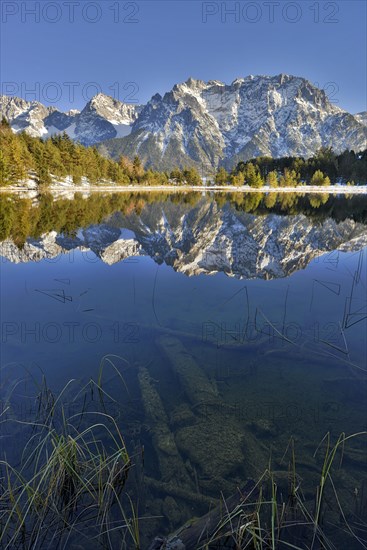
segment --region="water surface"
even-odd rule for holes
[[[297,466],[306,500],[312,498],[322,463],[322,452],[313,454],[327,432],[335,442],[340,433],[353,434],[367,429],[366,325],[367,313],[366,290],[367,201],[363,198],[308,197],[261,195],[112,195],[53,200],[49,195],[30,200],[3,196],[1,222],[2,389],[5,394],[26,374],[39,378],[43,373],[55,393],[71,378],[87,383],[90,378],[97,378],[101,364],[105,364],[103,383],[112,409],[136,463],[129,489],[133,498],[139,501],[139,513],[148,518],[143,524],[145,541],[175,529],[191,517],[207,512],[207,497],[229,496],[249,479],[257,479],[270,462],[276,472],[286,466],[290,441],[294,443]],[[343,465],[336,475],[340,497],[349,514],[356,510],[355,488],[363,500],[358,509],[366,513],[366,439],[354,438],[345,450]],[[30,414],[23,386],[10,397],[15,416]],[[3,443],[8,453],[16,455],[17,445],[10,431]],[[173,435],[173,449],[164,447],[162,432]],[[154,417],[151,403],[160,404]],[[350,548],[361,546],[348,538]],[[188,492],[185,499],[176,486]]]

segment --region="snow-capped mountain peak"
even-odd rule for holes
[[[0,96],[0,114],[8,119],[14,131],[18,132],[24,130],[32,136],[45,138],[55,134],[65,132],[73,139],[85,145],[93,145],[104,140],[128,135],[141,109],[138,105],[124,103],[104,94],[98,94],[89,101],[82,111],[72,109],[64,113],[53,107],[47,107],[36,101],[29,102],[17,97]]]
[[[131,125],[137,117],[139,110],[135,104],[127,104],[122,102],[107,95],[100,93],[92,98],[85,107],[83,111],[94,110],[99,115],[115,125],[120,124],[124,124]]]
[[[139,154],[146,165],[166,169],[176,166],[195,166],[202,172],[210,172],[221,163],[231,167],[240,160],[246,160],[254,156],[263,155],[276,157],[294,155],[310,157],[322,146],[332,146],[337,153],[347,149],[361,150],[366,147],[367,131],[362,121],[364,117],[355,117],[329,101],[325,92],[301,77],[284,74],[274,76],[254,75],[237,78],[229,85],[217,80],[203,81],[191,77],[183,83],[177,84],[163,96],[156,95],[146,105],[133,125],[131,134],[123,139],[105,143],[102,147],[103,152],[116,157],[120,154]]]
[[[337,153],[347,149],[364,150],[367,142],[366,113],[360,113],[354,116],[334,104],[328,99],[327,94],[304,78],[283,73],[275,76],[253,75],[237,78],[230,84],[215,80],[204,81],[190,77],[184,82],[176,84],[162,96],[157,92],[145,106],[127,104],[101,93],[93,97],[81,111],[71,110],[65,113],[37,102],[27,102],[19,98],[0,96],[0,113],[7,118],[15,131],[25,130],[32,135],[45,137],[64,131],[73,139],[85,145],[101,144],[99,149],[105,154],[117,158],[122,154],[132,157],[138,153],[146,166],[167,170],[177,166],[195,166],[203,173],[211,174],[221,163],[232,168],[238,161],[261,155],[276,157],[296,155],[310,157],[322,146],[331,146]]]

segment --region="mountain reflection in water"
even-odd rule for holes
[[[53,200],[49,195],[32,200],[2,197],[1,255],[13,262],[37,261],[76,251],[91,251],[109,265],[132,257],[149,256],[159,264],[164,263],[187,275],[223,273],[239,278],[261,278],[268,279],[288,276],[293,272],[304,268],[316,256],[336,249],[347,252],[361,250],[367,243],[367,199],[362,197],[336,198],[323,194],[305,197],[294,194],[218,194],[203,196],[198,193],[164,195],[160,194],[93,195],[85,199],[78,195],[72,200]]]

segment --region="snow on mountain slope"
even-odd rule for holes
[[[140,106],[126,104],[103,94],[98,94],[89,101],[77,118],[74,134],[74,139],[85,145],[91,145],[112,138],[130,133],[131,127],[141,109]]]
[[[366,111],[355,114],[354,116],[360,123],[366,126],[367,126],[367,111]]]
[[[129,135],[131,127],[141,109],[140,106],[126,104],[103,94],[98,94],[89,101],[81,112],[72,109],[66,113],[61,112],[53,107],[46,107],[37,101],[30,102],[14,97],[0,96],[0,116],[5,116],[10,123],[14,131],[19,132],[24,130],[34,137],[49,137],[55,134],[65,132],[73,139],[85,145],[93,145],[103,140]]]
[[[254,156],[265,155],[276,157],[292,155],[312,156],[321,146],[332,146],[337,153],[347,149],[360,150],[366,148],[367,130],[359,119],[330,103],[324,91],[317,88],[303,78],[283,74],[276,76],[251,76],[237,79],[229,85],[216,81],[205,82],[190,78],[186,82],[176,85],[162,97],[157,93],[146,105],[133,125],[131,134],[125,138],[105,142],[100,149],[115,158],[122,153],[131,156],[138,153],[146,164],[159,168],[171,168],[176,165],[194,165],[205,173],[222,163],[230,167],[240,160],[246,160]]]
[[[138,153],[146,166],[167,170],[177,166],[196,166],[203,175],[211,174],[221,163],[230,168],[239,161],[262,155],[275,157],[297,155],[310,157],[322,146],[332,146],[337,153],[346,149],[363,150],[367,145],[366,113],[360,113],[354,116],[331,103],[324,92],[303,78],[284,74],[275,76],[250,76],[238,78],[228,85],[215,79],[207,82],[190,78],[185,82],[176,85],[162,96],[156,93],[145,106],[126,104],[103,94],[98,94],[89,101],[81,112],[71,111],[64,113],[36,102],[30,103],[18,98],[0,97],[0,111],[9,121],[15,131],[25,130],[32,135],[45,137],[65,130],[71,138],[85,145],[99,144],[100,152],[117,159],[122,153],[132,158]]]

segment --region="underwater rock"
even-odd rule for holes
[[[204,475],[214,478],[224,478],[232,473],[243,465],[244,459],[242,448],[242,435],[239,429],[235,426],[228,424],[224,425],[219,418],[210,418],[199,419],[195,425],[184,427],[178,430],[176,436],[176,442],[178,447],[192,462],[198,466]]]

